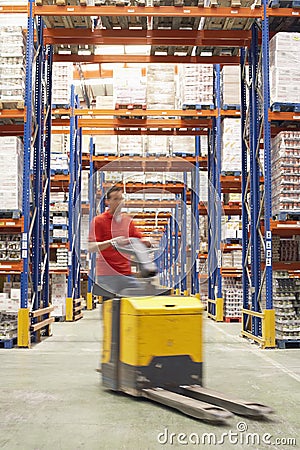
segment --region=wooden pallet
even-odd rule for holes
[[[284,103],[276,102],[271,105],[271,111],[276,112],[300,112],[300,103]]]
[[[17,109],[21,110],[24,109],[24,100],[0,100],[0,110],[5,109]]]
[[[300,339],[277,339],[276,341],[279,349],[296,348],[300,348]]]
[[[14,347],[16,345],[17,341],[17,337],[12,337],[14,338],[6,339],[0,339],[0,348],[10,349]]]
[[[223,319],[224,322],[227,323],[237,322],[240,323],[242,319],[241,317],[236,317],[224,316]]]

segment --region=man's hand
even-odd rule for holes
[[[124,236],[119,236],[111,239],[111,243],[112,247],[116,248],[117,250],[117,247],[123,247],[129,244],[129,239]]]

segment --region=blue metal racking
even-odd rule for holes
[[[71,107],[70,122],[70,164],[69,203],[68,212],[69,216],[68,235],[69,252],[68,257],[68,280],[66,306],[66,321],[73,321],[82,318],[80,291],[80,254],[81,250],[80,245],[81,219],[81,181],[82,159],[82,130],[78,126],[78,116],[75,115],[74,111],[79,108],[79,100],[75,93],[75,89],[72,84],[70,103]]]
[[[24,228],[22,238],[22,258],[23,268],[21,276],[21,302],[18,314],[18,347],[30,347],[32,341],[39,342],[41,335],[41,329],[44,329],[44,335],[51,335],[50,325],[54,319],[49,317],[53,308],[49,307],[49,222],[50,168],[51,116],[51,75],[52,53],[51,47],[46,49],[43,43],[43,21],[39,16],[36,28],[33,14],[34,0],[28,0],[28,25],[26,55],[26,79],[24,139],[23,199],[22,211],[24,219]],[[32,175],[30,169],[31,155],[33,160]]]

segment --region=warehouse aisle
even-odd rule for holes
[[[256,400],[271,406],[277,411],[270,421],[259,422],[235,416],[226,426],[219,427],[199,422],[149,402],[111,393],[101,387],[99,376],[95,369],[99,366],[101,330],[99,309],[92,311],[85,311],[83,319],[76,323],[54,323],[53,336],[30,350],[15,349],[11,350],[0,350],[0,449],[11,450],[74,450],[123,449],[196,448],[203,448],[202,439],[223,449],[255,448],[270,448],[263,440],[273,442],[277,439],[297,439],[297,446],[275,444],[272,448],[299,448],[300,443],[299,428],[299,412],[300,397],[299,392],[300,372],[299,349],[262,351],[238,337],[239,324],[216,324],[206,319],[205,324],[205,378],[207,386],[251,400]],[[243,445],[247,432],[255,445]],[[238,433],[230,438],[224,434],[222,445],[222,433]],[[263,437],[266,432],[272,437]],[[202,433],[212,433],[209,437]]]

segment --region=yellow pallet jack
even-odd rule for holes
[[[143,397],[178,410],[189,416],[214,423],[224,423],[234,414],[259,418],[269,415],[273,410],[262,404],[235,399],[203,387],[203,306],[197,298],[170,295],[170,292],[154,286],[148,276],[153,276],[156,271],[145,247],[138,239],[131,239],[129,246],[117,248],[120,252],[133,254],[137,260],[144,278],[139,289],[126,289],[119,293],[112,293],[97,285],[93,286],[95,295],[101,295],[106,299],[103,304],[103,319],[104,325],[102,363],[102,377],[103,385],[111,390],[123,392],[136,397]]]

